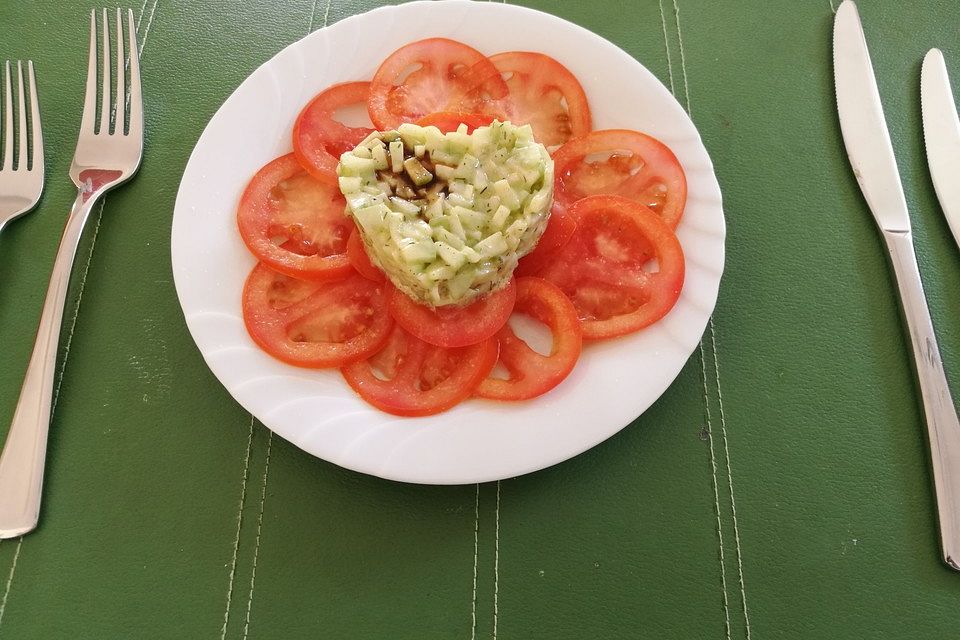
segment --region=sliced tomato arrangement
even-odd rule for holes
[[[352,149],[374,130],[367,127],[350,127],[334,119],[338,110],[354,105],[366,105],[370,86],[370,82],[351,82],[332,86],[319,94],[301,111],[294,125],[293,132],[294,154],[305,170],[318,179],[337,184],[336,168],[341,154]]]
[[[504,78],[510,93],[507,116],[515,124],[530,124],[536,139],[548,149],[555,149],[572,138],[585,135],[592,130],[592,119],[586,95],[577,78],[563,65],[551,57],[540,53],[515,51],[496,54],[489,59]]]
[[[622,196],[634,200],[656,212],[672,228],[676,228],[684,209],[686,198],[686,178],[678,160],[670,149],[653,137],[632,130],[601,130],[572,140],[561,147],[554,153],[555,187],[555,200],[567,206],[583,197],[602,194]]]
[[[521,259],[515,272],[519,276],[535,275],[552,260],[555,253],[567,244],[576,231],[576,221],[569,215],[565,206],[555,202],[552,208],[549,222],[535,249]]]
[[[383,282],[385,279],[383,272],[371,262],[364,246],[358,230],[354,228],[348,239],[347,248],[347,254],[349,262],[358,273],[369,280],[376,282]]]
[[[493,113],[499,115],[502,108],[498,101],[507,97],[509,90],[497,70],[486,56],[466,44],[443,38],[430,38],[405,45],[386,58],[374,75],[368,100],[368,109],[371,121],[381,129],[392,129],[404,122],[414,122],[434,112]]]
[[[428,416],[444,411],[471,397],[508,401],[530,400],[551,391],[571,374],[586,342],[614,338],[645,329],[668,313],[678,300],[685,278],[684,254],[674,230],[683,218],[687,186],[683,170],[672,150],[651,136],[633,130],[594,130],[589,100],[578,78],[556,59],[538,52],[510,51],[488,56],[465,44],[441,37],[408,43],[386,57],[371,79],[330,86],[308,101],[293,124],[292,153],[273,160],[253,175],[240,200],[236,217],[242,240],[259,262],[247,278],[242,295],[243,318],[249,334],[259,347],[282,362],[301,367],[339,369],[347,384],[371,406],[399,416]],[[546,147],[554,159],[554,199],[548,223],[534,250],[521,258],[508,285],[465,306],[426,307],[404,294],[370,258],[361,231],[346,213],[337,173],[340,156],[362,142],[375,129],[344,124],[340,118],[353,107],[365,108],[373,126],[382,131],[410,122],[452,133],[464,125],[468,134],[497,120],[530,125],[535,139]],[[539,353],[515,332],[508,320],[516,313],[544,325],[553,337],[549,352]],[[493,372],[498,361],[505,376]]]
[[[580,317],[584,339],[599,339],[616,337],[637,331],[659,320],[673,307],[681,292],[685,273],[685,264],[681,246],[669,226],[652,210],[634,201],[618,196],[593,196],[576,201],[570,211],[577,221],[577,232],[571,240],[540,273],[541,277],[556,283],[572,301]]]
[[[552,389],[568,376],[579,358],[582,346],[582,332],[576,309],[568,297],[554,284],[540,278],[526,277],[517,279],[517,296],[514,313],[527,314],[547,326],[551,331],[553,338],[551,353],[547,356],[541,355],[515,334],[509,325],[505,325],[496,336],[499,342],[499,360],[510,374],[507,379],[488,377],[477,388],[476,395],[484,398],[503,400],[527,400],[543,394]]]
[[[490,339],[465,347],[450,349],[441,348],[422,341],[396,326],[383,349],[367,360],[351,364],[342,369],[342,374],[347,382],[364,400],[383,411],[400,416],[421,416],[435,414],[450,408],[470,396],[495,365],[497,358],[497,340]]]
[[[303,169],[293,153],[276,159],[263,167],[251,180],[241,198],[237,218],[241,236],[250,251],[260,260],[275,270],[293,277],[322,280],[341,278],[351,273],[351,267],[346,255],[346,245],[353,223],[343,214],[345,202],[337,187],[315,179]]]
[[[393,322],[388,313],[385,287],[354,274],[342,280],[330,282],[311,282],[297,279],[275,272],[263,264],[258,264],[248,277],[243,292],[243,316],[249,334],[260,347],[276,358],[293,365],[316,368],[342,366],[367,357],[378,350],[389,336]]]
[[[390,297],[390,310],[399,325],[415,336],[433,345],[448,348],[462,347],[480,342],[493,336],[504,326],[513,310],[516,297],[516,286],[513,280],[506,286],[467,306],[447,306],[434,309],[417,303],[397,288]]]

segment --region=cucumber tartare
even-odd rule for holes
[[[535,141],[530,127],[495,121],[468,134],[465,126],[444,135],[437,127],[403,124],[394,130],[373,133],[351,151],[342,154],[337,170],[340,190],[346,198],[348,214],[355,219],[370,258],[400,290],[421,303],[433,306],[464,305],[507,284],[520,258],[534,249],[548,222],[553,192],[553,162],[544,146]]]

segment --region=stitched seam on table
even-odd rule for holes
[[[105,198],[101,202],[94,230],[90,248],[79,283],[77,299],[64,347],[64,354],[51,404],[51,420],[55,412],[57,405],[65,370],[70,351],[84,291],[85,285],[92,259],[93,252],[95,248],[99,230],[102,220],[103,211],[105,203]]]
[[[6,583],[2,600],[0,600],[0,622],[2,622],[4,616],[8,598],[10,592],[14,577],[18,559],[20,554],[22,543],[22,535],[19,539],[14,555],[7,582]]]
[[[139,51],[139,55],[141,56],[146,44],[153,21],[155,13],[160,0],[155,0],[152,6],[150,14],[145,28],[143,38],[140,44]]]
[[[717,523],[717,531],[719,547],[719,554],[726,636],[729,640],[731,633],[729,606],[725,568],[725,557],[720,509],[720,505],[715,452],[713,442],[709,394],[706,381],[705,352],[702,339],[699,345],[699,352],[701,363],[704,405],[706,413],[707,428],[712,476],[712,485],[714,496],[714,506]],[[673,71],[669,56],[670,47],[666,25],[661,4],[661,16],[663,20],[663,32],[668,61],[668,71],[671,87],[671,93],[676,95]],[[686,77],[684,59],[681,59],[684,81],[686,87]],[[678,19],[678,12],[675,11],[675,19]],[[689,99],[686,107],[689,114]],[[679,21],[677,24],[679,34]],[[674,6],[676,11],[676,2]]]
[[[135,28],[136,32],[139,32],[143,15],[144,15],[144,11],[148,0],[143,0],[141,5],[136,24]]]
[[[730,499],[734,533],[738,576],[742,601],[747,640],[751,639],[751,631],[745,590],[740,539],[732,476],[732,464],[730,458],[726,428],[725,414],[722,397],[714,324],[712,318],[709,321],[710,337],[713,356],[715,378],[721,426],[721,431],[726,461],[728,488],[730,495]]]
[[[675,94],[674,81],[674,77],[668,37],[664,10],[662,0],[658,0],[659,9],[661,18],[662,30],[664,37],[666,56],[671,93]]]
[[[673,0],[675,19],[677,30],[677,37],[679,46],[681,66],[686,101],[687,111],[692,117],[690,105],[690,98],[688,80],[685,62],[685,55],[682,37],[682,33],[680,23],[679,9],[678,0]]]
[[[707,324],[709,329],[711,350],[713,357],[714,377],[717,387],[717,403],[720,410],[720,432],[727,468],[727,487],[730,493],[730,510],[733,520],[734,545],[736,550],[737,566],[737,576],[740,587],[740,596],[743,607],[743,619],[747,640],[751,639],[750,616],[747,605],[747,595],[743,577],[743,554],[740,542],[740,526],[737,520],[737,509],[733,486],[733,470],[730,463],[730,448],[727,436],[726,417],[723,407],[723,393],[720,381],[720,361],[717,351],[716,333],[712,315]],[[674,14],[677,24],[677,40],[680,45],[680,67],[683,72],[683,87],[687,102],[687,113],[692,116],[693,111],[690,104],[690,86],[687,73],[686,55],[683,49],[683,32],[680,26],[680,6],[677,0],[673,0]],[[710,454],[713,459],[713,434],[711,428],[710,439]],[[706,372],[704,371],[704,388],[706,388]],[[703,341],[700,342],[701,356],[703,352]],[[716,483],[716,469],[714,469],[714,483]],[[719,502],[717,515],[719,523]],[[726,600],[726,591],[723,596]],[[729,628],[729,617],[727,623]]]
[[[237,517],[237,524],[231,563],[223,624],[221,632],[221,640],[226,638],[231,606],[238,555],[243,516],[243,507],[245,503],[249,474],[254,428],[254,419],[252,414],[250,418],[248,440],[244,465],[242,486]]]
[[[727,639],[731,639],[731,629],[727,583],[726,577],[724,544],[717,474],[717,465],[713,441],[712,422],[708,389],[706,379],[705,351],[701,339],[700,348],[701,371],[707,426],[707,431],[712,472],[714,503],[717,525],[721,579],[723,590],[723,600],[726,634]]]
[[[313,25],[315,17],[316,9],[318,0],[313,0],[311,12],[309,21],[307,34],[312,33]]]
[[[471,640],[475,640],[476,636],[477,621],[476,614],[477,592],[478,564],[479,538],[479,499],[480,485],[476,483],[475,502],[474,544],[473,580],[472,589],[472,596],[471,615],[472,621]]]
[[[329,10],[330,12],[331,4],[332,0],[328,0],[325,10],[324,15],[324,20],[323,22],[325,28],[328,24]]]
[[[243,638],[246,640],[248,636],[254,592],[256,574],[260,545],[264,511],[266,499],[266,493],[268,482],[269,467],[272,444],[272,438],[273,432],[269,430],[265,464],[262,482],[260,506],[259,510],[251,577],[247,603]]]
[[[498,603],[499,601],[499,547],[500,513],[501,483],[498,479],[497,484],[495,522],[495,534],[494,579],[494,606],[493,629],[492,640],[496,640],[497,636],[499,609]]]

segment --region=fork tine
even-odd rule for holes
[[[115,110],[115,133],[123,135],[125,127],[125,104],[126,100],[125,77],[125,59],[123,26],[121,9],[117,7],[116,16],[116,43],[117,47],[116,58],[116,91]]]
[[[101,31],[102,43],[102,78],[100,127],[98,132],[102,135],[108,135],[110,132],[111,90],[111,65],[109,35],[109,24],[107,11],[105,7],[102,11]]]
[[[132,9],[128,9],[128,24],[130,56],[130,88],[129,117],[129,135],[143,137],[143,107],[141,89],[139,58],[139,53]]]
[[[10,63],[6,60],[4,74],[5,93],[4,110],[4,144],[3,169],[8,171],[12,169],[13,154],[13,113],[10,70]]]
[[[96,81],[97,69],[96,52],[97,48],[96,41],[96,10],[91,10],[90,19],[90,38],[88,60],[88,66],[83,113],[81,123],[81,132],[93,133],[96,110]]]
[[[31,117],[32,131],[32,150],[29,170],[33,171],[40,169],[42,173],[44,166],[44,156],[42,130],[38,100],[36,79],[33,63],[31,59],[28,63],[28,72],[30,88]]]
[[[19,149],[17,167],[18,171],[27,171],[28,148],[27,141],[27,125],[24,81],[22,61],[18,60],[17,64],[18,84],[18,95]]]

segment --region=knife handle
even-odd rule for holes
[[[944,562],[953,569],[960,570],[960,422],[947,381],[923,288],[911,232],[884,231],[884,236],[892,261],[901,297],[903,311],[909,331],[927,423]]]

